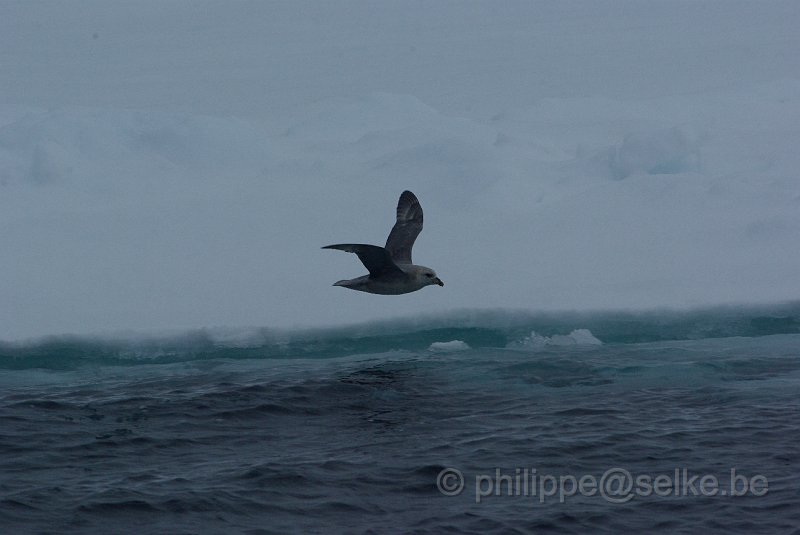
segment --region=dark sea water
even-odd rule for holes
[[[800,304],[769,307],[638,314],[578,314],[542,315],[499,311],[454,313],[447,316],[310,331],[204,331],[164,337],[58,338],[0,346],[0,528],[3,533],[641,533],[800,533]]]

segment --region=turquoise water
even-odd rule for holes
[[[107,533],[111,530],[156,533],[416,532],[420,533],[663,532],[792,532],[800,523],[798,480],[800,476],[800,304],[768,307],[718,309],[688,312],[544,314],[503,311],[462,312],[443,316],[302,331],[200,331],[177,336],[110,338],[64,337],[0,346],[0,523],[15,533]],[[698,487],[701,478],[716,484],[714,496]]]

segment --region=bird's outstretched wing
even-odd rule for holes
[[[323,249],[335,249],[347,252],[355,253],[368,270],[371,276],[377,276],[395,273],[402,274],[403,272],[392,260],[388,252],[385,248],[373,245],[361,244],[336,244],[323,247]]]
[[[393,261],[400,264],[412,264],[411,253],[413,245],[423,226],[423,213],[420,203],[413,193],[406,190],[400,196],[397,208],[397,219],[387,239],[385,248]]]

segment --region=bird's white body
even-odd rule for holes
[[[373,278],[368,274],[354,279],[343,280],[336,282],[333,286],[340,286],[364,292],[385,295],[399,295],[414,292],[426,286],[434,284],[443,285],[431,268],[410,264],[397,266],[404,272],[405,276]]]

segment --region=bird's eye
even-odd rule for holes
[[[426,273],[426,275],[425,273],[426,277],[431,278],[433,275],[430,273]]]

